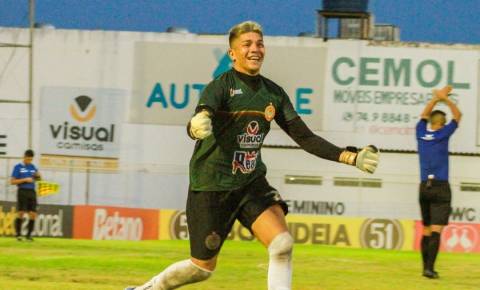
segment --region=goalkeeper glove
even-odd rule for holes
[[[190,134],[193,138],[198,139],[203,139],[209,136],[212,132],[212,128],[211,119],[209,113],[205,110],[198,113],[191,119],[190,124]]]
[[[379,157],[379,152],[377,148],[372,145],[368,145],[358,152],[358,149],[354,147],[347,147],[345,151],[342,152],[339,158],[340,162],[355,166],[361,170],[370,173],[374,173],[378,165]]]

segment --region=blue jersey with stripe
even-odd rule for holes
[[[38,170],[33,164],[29,164],[27,165],[23,163],[18,163],[14,168],[11,176],[15,178],[16,179],[30,178],[34,178],[36,173],[38,172]],[[20,188],[29,189],[35,189],[35,180],[34,182],[28,183],[27,182],[16,185]]]
[[[434,179],[437,180],[448,181],[449,175],[449,154],[448,143],[450,137],[458,127],[458,124],[456,120],[452,120],[451,122],[440,129],[434,131],[427,128],[427,119],[422,119],[417,123],[416,130],[416,135],[418,146],[418,150],[420,162],[421,178],[422,182],[428,180],[428,175],[434,175]]]

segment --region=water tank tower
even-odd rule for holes
[[[368,0],[323,0],[323,10],[317,10],[317,30],[318,36],[324,38],[325,40],[329,38],[329,20],[333,19],[338,20],[338,35],[334,38],[346,38],[369,39],[371,34],[372,21],[372,17],[368,10]]]

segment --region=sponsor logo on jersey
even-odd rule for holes
[[[430,141],[435,139],[434,134],[424,134],[426,135],[420,138],[427,141]]]
[[[273,120],[275,116],[276,111],[274,106],[273,106],[271,102],[265,109],[264,115],[266,120],[269,122]]]
[[[237,135],[237,141],[241,149],[242,148],[259,148],[263,141],[263,137],[264,135],[263,133],[259,134],[258,133],[260,130],[260,126],[258,122],[256,121],[252,121],[247,125],[246,129],[246,133],[240,134],[242,135]]]
[[[235,95],[239,95],[243,94],[242,90],[240,89],[236,89],[230,88],[230,97],[234,97]]]
[[[236,174],[238,169],[240,172],[244,174],[248,174],[254,171],[255,169],[258,155],[258,151],[235,151],[234,154],[234,158],[232,164],[232,174]]]
[[[35,170],[29,170],[26,168],[21,168],[20,171],[20,173],[30,173],[28,172],[32,173],[34,173],[37,171]]]

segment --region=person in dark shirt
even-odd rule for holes
[[[40,174],[36,166],[32,163],[34,155],[33,151],[29,149],[25,151],[22,163],[16,164],[11,175],[11,185],[17,185],[17,205],[18,215],[15,221],[16,239],[22,241],[21,232],[24,214],[28,213],[29,218],[27,228],[26,241],[33,241],[31,236],[35,223],[37,208],[37,200],[35,188],[35,181],[40,179]]]
[[[293,237],[289,234],[285,218],[288,208],[276,189],[269,185],[266,179],[266,167],[261,158],[261,147],[273,120],[294,140],[306,151],[322,158],[355,166],[361,170],[373,173],[377,167],[378,153],[374,146],[368,146],[359,151],[354,147],[340,148],[314,134],[299,117],[285,91],[279,85],[259,74],[265,54],[263,33],[259,24],[248,21],[237,25],[230,30],[229,39],[229,55],[233,62],[233,68],[209,83],[202,93],[194,115],[187,127],[188,135],[197,141],[190,163],[190,182],[186,212],[190,240],[191,258],[172,265],[140,287],[130,287],[126,289],[145,290],[160,290],[175,289],[183,285],[205,280],[210,277],[216,266],[218,253],[237,218],[268,250],[270,259],[268,273],[268,290],[286,290],[291,289]]]
[[[448,221],[451,210],[451,189],[448,181],[449,165],[449,155],[448,144],[450,138],[457,128],[462,115],[458,108],[453,101],[447,97],[452,88],[451,86],[447,86],[440,90],[434,90],[432,100],[428,102],[421,115],[421,118],[416,127],[416,134],[420,164],[421,178],[419,193],[419,199],[423,225],[424,225],[421,243],[421,248],[423,264],[423,276],[434,279],[439,277],[438,273],[433,269],[440,245],[440,238],[443,227],[448,224]],[[446,125],[446,114],[439,110],[432,111],[438,102],[444,102],[452,111],[453,119]]]

